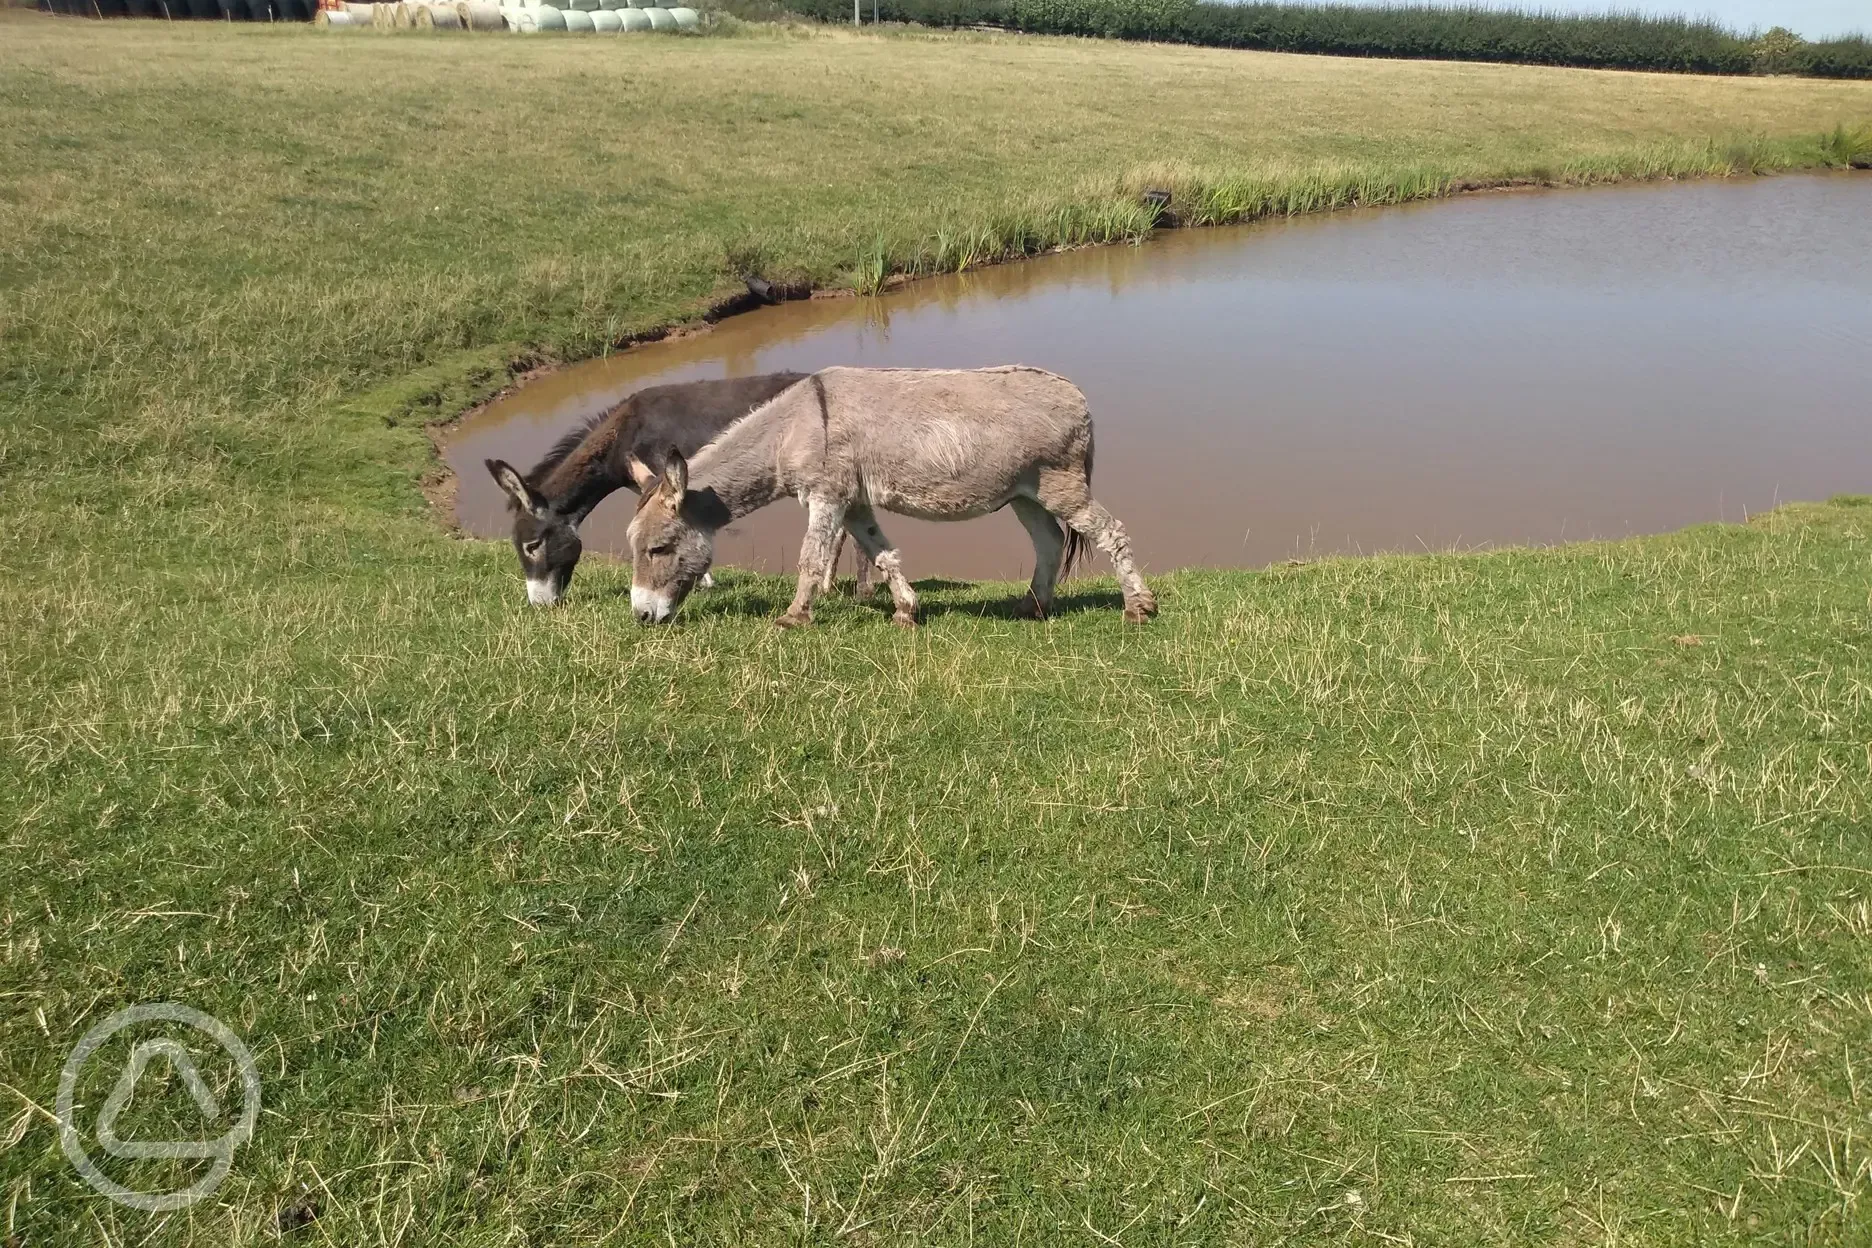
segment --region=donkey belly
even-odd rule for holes
[[[889,471],[866,473],[861,477],[862,497],[871,507],[919,519],[942,521],[963,520],[986,515],[1005,507],[1016,495],[1033,494],[1038,474],[1030,465],[995,464],[990,460],[961,473],[903,474]]]
[[[937,419],[908,422],[893,432],[896,437],[878,437],[855,458],[862,498],[876,508],[921,519],[961,520],[989,514],[1007,505],[1016,496],[1035,493],[1041,464],[1062,459],[1065,449],[1011,436],[993,423]]]
[[[1025,491],[1013,490],[986,498],[978,496],[948,499],[929,497],[926,492],[911,498],[889,490],[867,490],[866,500],[872,507],[896,514],[918,519],[940,521],[960,521],[990,514],[1003,508],[1018,494]]]

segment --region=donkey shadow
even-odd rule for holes
[[[985,601],[922,601],[919,605],[919,617],[926,622],[947,615],[971,616],[976,618],[1015,621],[1023,623],[1034,622],[1023,613],[1029,597],[1024,594]],[[1057,593],[1048,615],[1048,619],[1099,611],[1123,611],[1125,603],[1122,594],[1115,590],[1089,590],[1078,594]],[[879,599],[884,613],[889,614],[889,599]],[[924,583],[918,582],[913,586],[921,591]]]
[[[694,618],[775,618],[790,606],[792,587],[786,583],[766,584],[724,578],[714,589],[692,593],[683,605],[683,613]],[[970,616],[974,618],[1031,622],[1022,612],[1027,600],[1025,593],[988,600],[949,600],[924,598],[919,605],[919,618],[926,622],[948,615]],[[1123,611],[1124,596],[1115,589],[1090,589],[1076,593],[1059,593],[1054,602],[1048,618],[1100,611]],[[887,622],[893,609],[890,597],[881,587],[872,595],[858,595],[848,582],[819,599],[820,610],[836,604],[868,609]],[[911,582],[919,594],[948,590],[966,590],[976,588],[972,582],[932,577]]]

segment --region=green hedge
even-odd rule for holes
[[[1736,75],[1762,71],[1758,45],[1711,21],[1632,15],[1579,16],[1423,5],[1371,8],[1285,3],[1214,3],[1203,0],[876,0],[880,19],[949,27],[987,25],[1032,33],[1075,35],[1333,55],[1482,61]],[[1776,50],[1773,70],[1829,77],[1868,77],[1872,43],[1859,37]],[[790,10],[827,21],[850,20],[850,0],[781,0]],[[871,0],[863,0],[864,17],[871,17]]]
[[[1816,77],[1872,79],[1872,40],[1864,37],[1852,37],[1804,44],[1789,54],[1787,61],[1787,72]]]

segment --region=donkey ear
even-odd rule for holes
[[[658,474],[633,452],[626,459],[626,470],[633,488],[641,494],[655,485]]]
[[[546,500],[530,487],[514,467],[503,460],[487,459],[484,463],[493,478],[515,506],[542,518],[548,510]]]
[[[662,488],[673,497],[680,500],[688,489],[688,464],[677,448],[671,447],[668,452],[664,467]]]

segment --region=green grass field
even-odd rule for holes
[[[1572,180],[1823,164],[1822,134],[1872,121],[1872,85],[1312,59],[1041,39],[793,34],[629,41],[410,37],[0,18],[0,1243],[67,1244],[1844,1244],[1872,1238],[1872,506],[1844,499],[1666,537],[1536,552],[1334,560],[1261,572],[1160,576],[1161,620],[1125,629],[1096,581],[1075,584],[1088,610],[1025,626],[986,610],[1008,587],[930,591],[928,627],[904,636],[874,607],[832,600],[804,635],[771,628],[788,587],[740,573],[657,634],[631,625],[622,569],[587,565],[562,611],[527,611],[508,549],[449,537],[418,486],[436,466],[420,425],[489,392],[521,354],[568,357],[695,315],[733,287],[736,264],[828,283],[935,265],[944,233],[1037,247],[1051,231],[1124,234],[1130,190],[1165,177],[1214,214],[1441,191],[1457,181]],[[153,1216],[96,1197],[63,1156],[51,1114],[64,1055],[93,1022],[146,1000],[211,1010],[252,1044],[266,1087],[258,1135],[208,1202]],[[116,1163],[114,1175],[173,1181],[168,1162]]]

